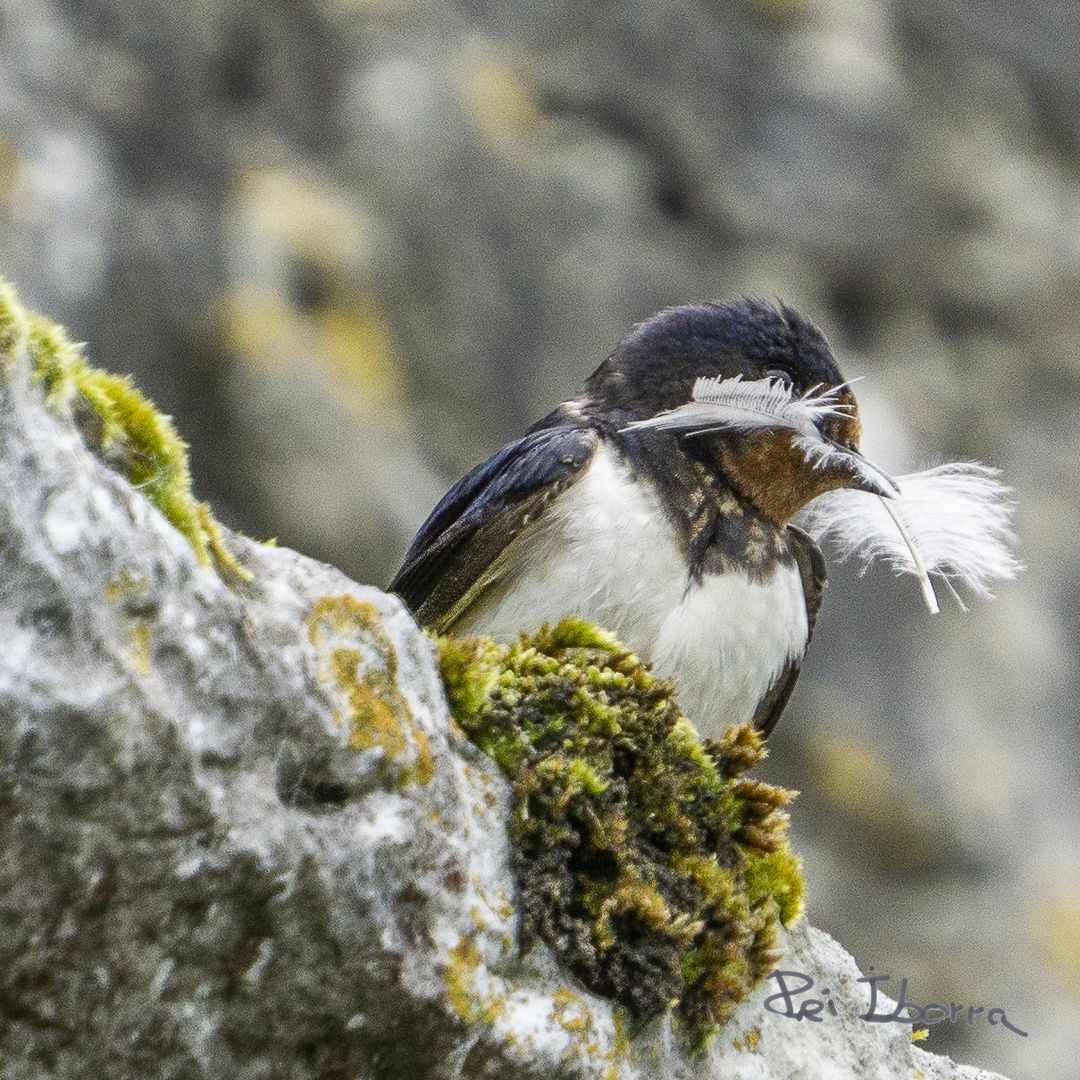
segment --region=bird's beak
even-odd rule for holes
[[[844,478],[843,487],[867,492],[887,499],[894,498],[897,494],[896,485],[889,476],[875,465],[858,450],[850,445],[831,440],[827,440],[834,452],[828,456],[826,467]]]
[[[856,398],[846,384],[837,391],[837,404],[843,407],[842,414],[830,416],[819,423],[820,435],[831,451],[820,455],[821,465],[844,479],[843,487],[864,491],[886,498],[896,497],[897,489],[891,478],[862,454],[860,449],[861,425]]]

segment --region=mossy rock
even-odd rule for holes
[[[441,669],[454,717],[472,740],[495,760],[511,782],[515,803],[512,826],[524,945],[541,938],[585,986],[626,1006],[641,1021],[673,1007],[695,1041],[705,1039],[776,965],[778,930],[801,915],[803,890],[800,862],[786,843],[787,816],[781,809],[794,794],[742,775],[766,755],[760,735],[750,726],[732,727],[720,741],[703,741],[678,709],[672,684],[654,677],[647,666],[608,634],[580,620],[570,619],[502,647],[485,638],[439,640]]]
[[[6,369],[24,357],[29,363],[31,377],[44,386],[47,402],[55,411],[72,416],[89,448],[140,491],[190,543],[201,563],[213,565],[231,579],[247,580],[251,575],[225,546],[221,528],[206,505],[193,496],[187,448],[169,417],[159,412],[129,379],[93,367],[86,362],[81,346],[70,341],[61,327],[20,305],[12,285],[0,280],[0,366]]]

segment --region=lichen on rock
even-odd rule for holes
[[[243,581],[250,575],[226,546],[221,529],[208,505],[194,498],[186,445],[172,422],[137,389],[130,378],[106,372],[87,363],[81,346],[70,341],[61,327],[21,305],[11,285],[0,278],[0,366],[7,368],[25,355],[34,379],[43,385],[50,408],[72,417],[89,448],[139,490],[191,544],[200,561]]]
[[[787,816],[781,810],[793,793],[742,775],[766,754],[760,735],[749,726],[732,727],[720,741],[702,741],[679,710],[671,683],[659,679],[611,635],[573,617],[503,647],[486,638],[440,639],[440,664],[453,715],[464,732],[497,762],[511,783],[515,802],[511,825],[524,943],[541,938],[585,986],[626,1006],[633,1018],[643,1021],[673,1007],[694,1039],[706,1037],[776,964],[778,931],[801,913],[803,885],[799,863],[786,842]]]
[[[316,657],[319,680],[332,686],[341,701],[334,718],[347,729],[349,747],[360,750],[378,748],[399,770],[397,781],[400,786],[429,783],[434,775],[435,765],[429,740],[414,720],[408,703],[398,684],[398,658],[394,644],[383,628],[381,613],[374,604],[346,593],[319,599],[307,619],[308,636]],[[404,757],[412,763],[401,767],[398,760]]]

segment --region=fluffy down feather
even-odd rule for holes
[[[990,596],[990,582],[1013,579],[1022,568],[1011,551],[1015,536],[1012,526],[1014,506],[997,470],[975,463],[954,463],[894,478],[899,495],[887,501],[860,490],[840,489],[818,497],[801,514],[800,525],[817,540],[827,542],[841,558],[856,557],[865,565],[882,558],[899,573],[919,573],[918,560],[928,573],[940,575],[951,587],[960,582],[980,597]]]

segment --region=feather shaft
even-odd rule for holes
[[[890,504],[890,499],[880,498],[882,504],[890,516],[909,551],[923,593],[924,599],[931,614],[938,614],[940,610],[931,580],[922,555],[900,516]]]

